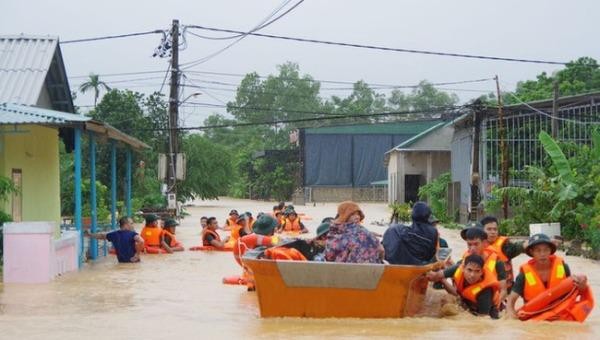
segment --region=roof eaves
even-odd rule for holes
[[[394,149],[405,148],[413,144],[417,141],[426,136],[432,132],[446,125],[446,123],[445,122],[441,122],[424,131],[414,136],[403,142],[394,148]]]

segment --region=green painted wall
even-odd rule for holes
[[[12,169],[22,169],[22,189],[21,187],[23,221],[53,221],[60,222],[60,199],[59,146],[58,129],[32,125],[22,125],[17,128],[28,133],[9,133],[13,128],[3,127],[4,133],[0,134],[0,170],[4,176],[11,177]],[[5,211],[11,212],[12,203],[10,199],[5,205]]]

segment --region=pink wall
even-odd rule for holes
[[[7,223],[4,227],[4,273],[3,282],[8,283],[44,283],[65,272],[77,270],[78,239],[77,232],[65,232],[58,241],[54,239],[54,232],[57,226],[55,222],[20,222],[18,223]]]

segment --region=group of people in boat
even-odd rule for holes
[[[443,260],[445,268],[428,272],[426,278],[440,288],[457,297],[463,306],[475,315],[488,316],[496,320],[502,312],[509,318],[548,320],[584,321],[594,305],[594,300],[585,275],[572,275],[568,266],[562,258],[555,254],[558,242],[543,234],[535,234],[525,241],[515,241],[498,234],[498,220],[493,216],[486,216],[476,224],[463,229],[460,234],[468,249],[455,264],[449,257]],[[386,230],[381,239],[362,225],[365,215],[356,203],[349,201],[339,204],[336,217],[323,220],[317,231],[317,238],[309,240],[296,240],[289,242],[278,242],[274,234],[281,222],[266,215],[260,217],[255,223],[255,234],[250,234],[238,240],[244,247],[234,247],[234,257],[242,265],[240,252],[262,246],[268,248],[264,252],[264,257],[278,260],[310,260],[355,263],[382,263],[404,265],[427,265],[439,261],[436,254],[440,248],[448,247],[447,242],[440,237],[436,225],[438,221],[432,216],[429,206],[423,202],[417,202],[413,207],[410,225],[392,225]],[[515,278],[511,260],[523,253],[532,258],[520,268]],[[244,277],[251,289],[254,284],[251,274],[246,267]],[[515,306],[520,297],[524,303],[518,310]]]
[[[517,242],[498,234],[498,220],[492,216],[487,216],[477,223],[462,230],[460,234],[468,249],[455,264],[449,257],[442,260],[445,268],[427,272],[426,277],[434,286],[456,296],[466,308],[474,314],[496,318],[503,312],[510,318],[545,320],[566,320],[583,321],[593,308],[594,300],[585,275],[573,275],[564,260],[556,254],[557,242],[542,234],[533,235],[526,242]],[[438,250],[449,246],[440,236],[429,206],[423,202],[418,202],[413,206],[410,225],[393,224],[381,236],[362,226],[366,215],[355,202],[345,201],[338,206],[336,216],[323,219],[317,229],[315,237],[311,239],[292,237],[308,231],[293,206],[283,204],[273,207],[273,213],[259,213],[255,219],[250,211],[240,215],[236,210],[231,210],[225,224],[220,228],[216,217],[202,217],[202,250],[231,250],[235,260],[243,267],[243,276],[235,279],[247,285],[249,290],[255,290],[252,272],[240,260],[246,251],[260,247],[264,248],[261,256],[276,260],[343,262],[348,263],[381,263],[403,265],[427,265],[441,261],[437,256]],[[87,234],[91,237],[107,239],[114,244],[119,262],[138,262],[140,252],[145,251],[150,253],[183,251],[183,246],[175,239],[176,220],[166,219],[161,229],[157,215],[148,215],[140,236],[133,231],[131,219],[126,217],[120,220],[120,230],[105,234]],[[511,261],[523,252],[532,258],[520,268],[515,278]],[[231,236],[221,239],[217,229],[228,230]],[[517,310],[515,306],[520,297],[525,304]]]

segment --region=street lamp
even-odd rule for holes
[[[187,96],[184,100],[180,101],[178,101],[178,106],[182,105],[184,103],[189,99],[192,97],[195,97],[200,95],[203,93],[197,92],[195,93],[193,93]]]

